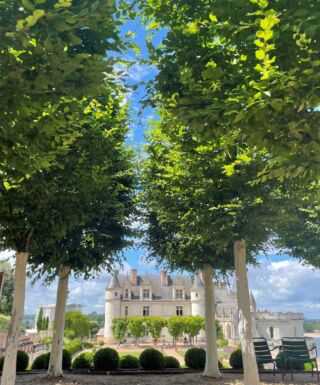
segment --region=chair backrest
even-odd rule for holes
[[[286,337],[282,338],[282,348],[286,358],[290,358],[300,360],[309,360],[310,358],[309,352],[308,349],[305,338],[299,337]]]
[[[272,362],[272,358],[268,344],[266,339],[262,337],[257,337],[259,338],[253,338],[254,347],[257,361],[263,361],[267,363],[267,361],[270,362]]]

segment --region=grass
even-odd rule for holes
[[[119,355],[121,359],[122,357],[127,355],[131,355],[135,357],[139,358],[140,354],[140,352],[133,351],[132,353],[132,351],[124,352],[120,351],[122,352],[119,352]]]

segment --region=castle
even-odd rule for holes
[[[112,276],[105,290],[105,315],[104,338],[107,343],[113,343],[112,323],[114,318],[125,317],[154,316],[171,317],[175,315],[180,316],[197,315],[204,316],[204,288],[202,279],[200,275],[193,278],[187,275],[169,275],[166,270],[157,275],[138,275],[137,269],[131,269],[130,275],[119,275],[117,271]],[[267,311],[258,311],[254,297],[251,292],[250,299],[254,336],[261,336],[274,341],[285,337],[303,336],[303,313],[274,313]],[[225,338],[232,343],[238,343],[238,320],[237,293],[235,288],[229,288],[225,283],[215,283],[216,311],[216,317],[221,324]],[[165,327],[162,332],[161,342],[171,341],[171,337]],[[205,336],[204,331],[201,331],[198,337],[198,341],[204,340]],[[144,341],[151,342],[151,336],[145,334]],[[131,339],[129,332],[125,340],[130,343]]]

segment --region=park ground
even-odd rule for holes
[[[86,375],[66,374],[64,378],[55,380],[48,380],[45,374],[29,374],[17,376],[16,385],[155,385],[194,385],[243,385],[242,376],[237,374],[224,374],[222,379],[212,379],[204,377],[201,374],[198,373],[194,374],[164,375],[119,375],[115,376],[101,375]],[[295,374],[294,382],[290,382],[289,375],[283,384],[290,385],[295,384],[318,385],[316,378],[312,379],[311,374]],[[283,383],[280,373],[275,376],[262,374],[260,385],[266,385],[279,384]]]

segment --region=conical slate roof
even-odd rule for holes
[[[202,281],[199,275],[198,275],[194,277],[193,282],[192,289],[196,289],[203,288],[203,286],[204,286]]]
[[[107,287],[107,289],[110,289],[121,288],[119,281],[117,272],[113,272],[115,273],[113,274],[111,279]]]

